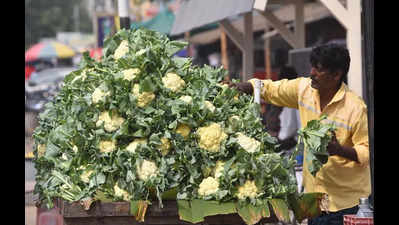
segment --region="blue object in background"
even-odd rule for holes
[[[297,164],[297,165],[301,165],[302,167],[303,161],[303,156],[304,155],[300,154],[296,156]]]

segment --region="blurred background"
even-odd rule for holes
[[[171,39],[188,41],[189,46],[176,54],[182,57],[191,57],[195,65],[223,66],[229,73],[228,79],[245,79],[249,77],[280,79],[280,69],[288,66],[293,67],[299,76],[307,76],[310,70],[308,59],[312,47],[328,43],[337,43],[348,47],[354,55],[352,67],[357,68],[355,80],[345,81],[353,89],[364,98],[369,107],[369,129],[374,131],[373,79],[374,75],[373,58],[373,20],[372,1],[352,0],[333,0],[329,1],[307,0],[286,1],[282,0],[248,0],[248,4],[237,0],[224,1],[192,0],[126,0],[128,5],[129,28],[143,27],[166,34]],[[25,224],[37,224],[37,210],[34,205],[34,197],[33,193],[35,169],[32,163],[33,153],[32,134],[38,123],[37,117],[44,107],[59,91],[65,75],[78,68],[83,53],[88,52],[91,57],[97,60],[101,58],[104,39],[120,29],[117,0],[25,0]],[[352,10],[347,18],[342,18],[337,13],[343,10]],[[373,151],[373,132],[370,137],[371,151]],[[290,34],[295,31],[295,27],[299,27],[301,32]],[[267,15],[258,9],[267,9]],[[264,113],[268,107],[262,103]],[[236,11],[241,7],[246,9],[240,12]],[[252,54],[248,62],[248,50]],[[240,36],[245,41],[240,42]],[[249,11],[251,19],[247,17]]]

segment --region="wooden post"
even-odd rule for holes
[[[245,13],[244,16],[244,39],[243,60],[243,66],[242,81],[246,81],[252,78],[254,70],[254,57],[253,36],[253,25],[252,10],[251,12]]]
[[[224,69],[229,70],[228,52],[227,51],[227,39],[226,34],[222,28],[220,28],[221,34],[221,40],[220,38],[221,44],[221,58],[222,64],[224,68]],[[229,73],[224,79],[226,80],[230,80]]]
[[[190,48],[190,32],[188,31],[184,33],[184,39],[188,42],[187,49],[187,54],[190,58],[192,56]]]
[[[271,68],[270,51],[270,40],[269,38],[265,38],[264,41],[264,51],[265,65],[266,79],[271,79]],[[267,33],[268,29],[268,25],[266,25],[265,30],[265,34]]]
[[[304,8],[304,0],[296,0],[295,3],[295,35],[297,39],[298,47],[301,48],[305,48],[305,35]]]

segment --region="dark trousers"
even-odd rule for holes
[[[350,208],[341,210],[336,212],[330,212],[328,213],[324,212],[318,217],[311,219],[308,220],[308,225],[343,225],[343,216],[346,215],[352,214],[356,214],[358,210],[358,206],[357,206]]]

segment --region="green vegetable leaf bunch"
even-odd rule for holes
[[[297,148],[303,148],[307,151],[305,159],[307,163],[309,172],[314,176],[316,176],[316,174],[321,168],[328,160],[329,154],[327,150],[328,143],[331,141],[332,135],[336,128],[334,123],[327,123],[321,122],[327,119],[327,115],[323,115],[318,119],[309,121],[306,126],[298,131],[298,144]]]

